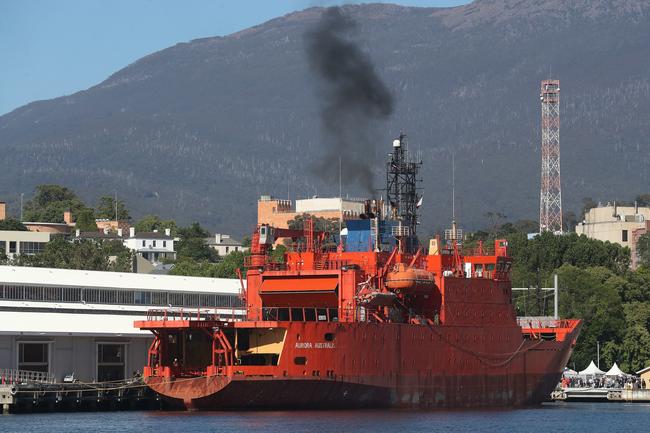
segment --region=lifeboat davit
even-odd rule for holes
[[[435,287],[434,273],[421,269],[407,266],[401,263],[396,265],[394,269],[387,274],[385,282],[386,287],[398,293],[416,294],[417,293],[430,293]]]

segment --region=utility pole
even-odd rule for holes
[[[557,321],[559,318],[559,293],[558,276],[556,273],[554,276],[554,317]]]
[[[20,196],[20,221],[23,222],[23,205],[24,193],[21,193]]]

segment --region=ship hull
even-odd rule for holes
[[[147,384],[177,408],[194,410],[321,409],[380,408],[384,407],[425,409],[442,408],[504,407],[535,405],[547,400],[559,381],[580,328],[573,329],[563,341],[528,340],[523,338],[521,327],[491,329],[468,327],[440,327],[431,338],[432,328],[425,326],[383,324],[373,325],[263,322],[255,325],[268,329],[288,329],[281,358],[277,366],[235,366],[222,374],[182,379],[147,377]],[[304,343],[330,332],[337,335],[332,344],[310,345]],[[293,361],[298,355],[310,359],[306,366],[295,366]],[[472,335],[484,335],[483,344],[466,344],[475,340]],[[514,336],[491,343],[492,334]],[[519,335],[519,342],[513,340],[515,335]],[[245,328],[246,323],[236,324]]]
[[[387,387],[340,381],[295,379],[291,380],[277,379],[234,380],[217,392],[198,398],[177,398],[181,394],[167,392],[163,387],[151,386],[164,395],[173,395],[177,397],[164,397],[173,408],[182,409],[210,411],[227,410],[280,410],[325,409],[398,408],[419,409],[490,407],[511,407],[536,405],[547,400],[550,393],[558,383],[560,374],[548,374],[543,376],[499,376],[495,377],[469,376],[438,378],[422,383],[416,387],[398,390]],[[515,384],[507,386],[503,384]]]

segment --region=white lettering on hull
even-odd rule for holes
[[[310,342],[296,342],[295,344],[295,348],[300,349],[334,349],[335,347],[335,343],[329,342],[318,342],[314,343]]]

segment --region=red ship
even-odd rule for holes
[[[580,320],[558,320],[520,326],[511,300],[510,267],[506,240],[495,240],[493,252],[485,252],[481,246],[471,254],[463,254],[456,225],[446,233],[446,240],[432,239],[426,249],[419,246],[416,238],[418,202],[417,174],[420,164],[409,160],[403,135],[394,142],[387,166],[386,200],[369,201],[363,220],[347,221],[347,239],[331,247],[326,233],[314,231],[311,220],[306,221],[304,230],[280,229],[261,224],[252,237],[251,254],[246,263],[245,319],[235,320],[200,311],[190,314],[170,309],[151,311],[146,321],[137,321],[134,326],[151,331],[154,336],[144,373],[146,384],[172,404],[185,408],[202,410],[394,407],[420,408],[534,405],[546,400],[558,382],[578,337]],[[268,252],[280,237],[295,243],[280,262],[272,261]]]

